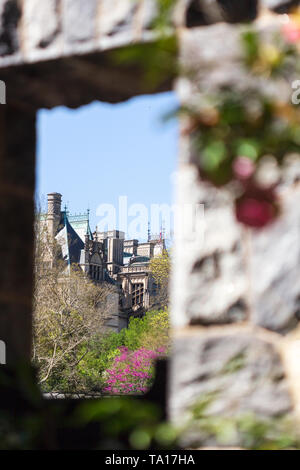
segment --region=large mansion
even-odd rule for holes
[[[132,315],[141,315],[154,302],[157,287],[149,271],[150,260],[154,257],[161,254],[165,248],[164,239],[153,240],[149,238],[146,243],[141,243],[137,240],[125,240],[125,233],[117,230],[103,232],[91,231],[89,220],[89,213],[77,215],[71,215],[66,209],[62,211],[61,205],[62,197],[60,193],[50,193],[48,197],[48,206],[47,213],[42,216],[49,235],[57,240],[61,250],[61,255],[67,265],[78,264],[86,275],[96,283],[107,282],[114,283],[119,293],[119,300],[116,304],[116,310],[111,320],[111,327],[118,330],[127,326],[128,318]]]

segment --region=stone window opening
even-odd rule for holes
[[[106,242],[102,243],[102,240],[100,236],[100,229],[98,234],[97,222],[93,222],[90,218],[93,239],[98,241],[99,246],[103,246],[103,263],[101,267],[96,263],[102,262],[95,257],[91,242],[86,236],[86,232],[84,237],[86,257],[85,260],[85,271],[90,279],[97,283],[105,280],[108,276],[102,273],[102,266],[107,266],[110,276],[116,276],[119,271],[120,270],[116,264],[111,264],[105,265],[107,259],[110,255],[111,250],[116,258],[120,258],[122,253],[121,246],[115,245],[111,246]],[[148,301],[148,296],[147,292],[144,292],[144,287],[142,282],[137,288],[135,293],[131,299],[129,294],[126,304],[121,305],[120,312],[121,314],[124,310],[123,318],[120,318],[120,323],[125,324],[124,317],[130,309],[135,315],[138,311],[140,315],[143,315],[145,305]],[[81,214],[73,214],[73,211],[78,209],[69,195],[67,201],[62,193],[62,202],[61,207],[64,207],[65,203],[67,203],[67,211],[68,217],[77,217],[78,220],[84,209],[84,205],[79,207]],[[140,167],[133,167],[131,172],[135,174],[135,178],[129,181],[127,182],[134,188],[137,183],[135,179],[136,178],[141,180],[145,176],[142,174],[139,176]],[[44,129],[44,134],[38,133],[39,145],[46,145],[42,141],[42,139],[49,138],[46,134],[47,130],[47,120]],[[164,123],[159,122],[163,116],[164,110],[159,111],[154,125],[161,126],[163,132]],[[69,164],[70,170],[68,174],[68,179],[72,178],[72,168],[76,166],[76,162],[72,162],[70,158]],[[110,172],[106,169],[107,179],[112,178],[116,169],[114,165]],[[96,101],[90,104],[98,106],[100,107],[107,104],[102,101]],[[118,189],[117,186],[113,185],[111,190],[114,195]],[[68,136],[65,136],[65,141],[63,141],[64,145],[68,145]],[[152,96],[146,96],[145,99],[149,100],[151,105]],[[155,99],[159,98],[159,94],[154,93],[153,98]],[[64,156],[62,153],[61,158],[65,158],[68,162],[68,155]],[[112,105],[111,109],[114,113],[118,113],[118,109],[114,110]],[[86,203],[84,192],[81,199]],[[89,173],[89,169],[87,166],[87,172],[85,177],[88,177]],[[124,148],[124,153],[131,150]],[[175,162],[176,156],[174,151],[173,156]],[[62,133],[61,139],[64,139],[64,134]],[[147,231],[147,224],[145,224],[145,231]],[[127,325],[130,317],[128,314]],[[90,197],[89,203],[93,203]],[[122,304],[122,298],[118,301]],[[92,161],[90,166],[93,167],[93,163]],[[59,189],[63,194],[63,189]],[[70,121],[74,118],[72,115]],[[150,204],[149,206],[149,215],[150,213]],[[96,232],[93,231],[96,226]],[[97,191],[93,191],[96,195]],[[99,202],[107,202],[103,201],[99,200]],[[92,218],[92,210],[90,216]],[[75,223],[79,223],[77,219]],[[118,309],[115,310],[118,314]],[[62,129],[64,124],[62,122]],[[84,111],[87,108],[83,108]],[[147,119],[146,115],[145,122]],[[50,160],[50,165],[52,164]],[[46,115],[47,111],[44,114]]]

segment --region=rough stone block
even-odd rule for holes
[[[245,297],[246,287],[245,278],[240,253],[240,248],[238,247],[236,253],[224,253],[220,255],[216,254],[211,257],[202,259],[194,268],[190,276],[191,287],[187,307],[187,316],[191,324],[206,324],[229,323],[246,320],[247,314],[247,305]]]
[[[257,15],[257,10],[258,0],[243,0],[242,2],[239,0],[189,0],[184,2],[187,3],[186,16],[186,23],[188,27],[192,27],[224,21],[232,23],[253,21]]]
[[[201,187],[202,197],[198,202],[204,205],[204,233],[202,250],[200,254],[195,256],[195,261],[190,272],[188,273],[190,282],[187,298],[186,315],[191,324],[199,324],[228,323],[245,320],[247,312],[247,285],[245,273],[245,259],[242,242],[242,229],[238,225],[235,219],[232,204],[229,195],[202,182]]]
[[[97,14],[98,8],[98,0],[62,0],[62,16],[63,30],[66,41],[69,43],[83,42],[91,40],[96,37]]]
[[[198,98],[203,92],[212,94],[219,93],[220,89],[227,87],[245,93],[250,90],[261,91],[271,99],[281,97],[282,101],[291,102],[291,90],[290,83],[299,77],[292,71],[288,82],[275,78],[266,77],[258,79],[254,74],[249,74],[243,62],[244,52],[242,45],[242,37],[243,27],[239,27],[225,23],[217,24],[183,31],[181,38],[181,57],[182,67],[187,70],[191,78],[185,85],[185,96],[182,96],[184,102],[191,103],[195,106]],[[266,41],[280,29],[282,25],[276,16],[267,26],[257,21],[257,27]],[[226,36],[226,48],[220,39]]]
[[[263,6],[277,13],[286,13],[292,8],[299,5],[299,0],[260,0],[262,6]]]
[[[170,388],[171,392],[170,403],[170,416],[176,422],[182,424],[191,417],[191,406],[209,399],[209,403],[204,413],[209,416],[240,416],[249,412],[257,415],[259,419],[275,417],[284,415],[290,411],[292,406],[284,371],[280,356],[273,343],[263,338],[257,337],[245,329],[229,328],[216,328],[192,331],[175,338],[171,365]]]
[[[258,12],[258,4],[259,0],[245,0],[241,2],[240,0],[217,0],[222,13],[223,20],[232,23],[247,22],[255,20]],[[206,4],[213,3],[206,0]]]
[[[285,337],[281,345],[282,355],[289,384],[293,401],[295,414],[299,421],[300,418],[300,396],[299,392],[300,388],[300,329],[298,328],[290,334]]]
[[[233,209],[233,202],[231,194],[227,191],[218,190],[210,185],[199,180],[197,170],[191,164],[182,166],[177,199],[178,205],[203,206],[203,212],[198,214],[202,219],[197,223],[198,229],[193,238],[183,237],[175,240],[175,271],[172,281],[173,304],[172,317],[174,326],[181,326],[191,324],[222,324],[245,320],[247,313],[247,286],[244,245],[241,243],[244,235],[242,228],[236,221]],[[182,149],[181,157],[184,158],[184,138],[181,143]],[[188,146],[185,150],[187,159],[191,159]]]
[[[157,16],[158,13],[157,2],[152,0],[144,0],[142,1],[141,12],[141,16],[140,25],[141,25],[143,29],[151,29],[153,22]]]
[[[101,36],[113,36],[117,34],[122,33],[129,30],[133,28],[133,21],[136,13],[137,13],[139,5],[139,1],[135,0],[101,0],[100,10],[99,15],[99,31]]]
[[[23,23],[25,30],[25,34],[26,48],[32,49],[33,48],[45,48],[51,45],[57,36],[60,27],[59,22],[58,8],[59,4],[58,0],[45,0],[42,2],[39,0],[26,0],[24,4]]]
[[[5,56],[13,54],[18,51],[19,45],[19,41],[18,32],[17,28],[20,17],[21,17],[20,4],[17,0],[2,0],[0,3],[0,56]]]
[[[300,235],[299,231],[300,225],[300,184],[293,187],[283,189],[281,194],[282,206],[282,213],[279,219],[268,228],[258,232],[253,232],[251,239],[251,254],[249,259],[251,278],[250,282],[252,296],[253,322],[266,328],[281,332],[286,332],[295,327],[300,320]]]

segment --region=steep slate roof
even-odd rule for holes
[[[81,252],[84,248],[84,244],[82,240],[71,225],[66,212],[61,212],[61,218],[57,233],[55,237],[61,247],[62,251],[62,256],[65,261],[70,265],[74,263],[80,263],[80,256]]]
[[[88,232],[88,234],[91,241],[93,238],[89,223],[89,211],[85,214],[80,214],[70,215],[67,211],[67,214],[68,220],[70,224],[79,236],[84,243],[85,240],[85,236]]]

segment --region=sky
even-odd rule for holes
[[[37,183],[36,198],[44,205],[48,192],[60,192],[63,196],[63,207],[66,203],[70,213],[80,213],[90,209],[90,219],[92,231],[98,225],[103,225],[107,207],[102,204],[112,205],[115,209],[116,229],[125,229],[120,219],[119,198],[123,196],[123,209],[127,205],[129,214],[126,235],[130,234],[130,223],[138,214],[139,207],[132,204],[143,204],[151,214],[151,204],[173,204],[173,183],[177,160],[178,126],[176,118],[166,122],[162,119],[167,113],[175,109],[178,103],[173,92],[159,94],[136,97],[126,102],[118,104],[110,104],[98,102],[73,110],[63,107],[59,107],[52,110],[40,110],[38,116]],[[151,232],[156,231],[156,225],[153,221]],[[146,226],[139,238],[145,237]]]

